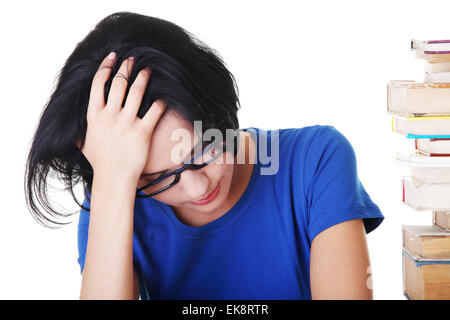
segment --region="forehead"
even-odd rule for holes
[[[155,172],[176,167],[182,163],[182,160],[189,156],[191,150],[200,139],[199,135],[194,133],[193,125],[178,114],[168,109],[163,116],[158,121],[155,127],[152,135],[149,156],[144,171],[148,173]]]

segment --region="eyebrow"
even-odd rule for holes
[[[170,169],[166,169],[164,170],[159,171],[152,173],[142,173],[140,177],[140,179],[143,178],[156,175],[158,174],[162,174],[155,179],[158,179],[160,177]],[[195,147],[201,143],[198,143],[197,145],[192,148],[190,155],[192,160],[193,155],[194,157],[194,153]],[[205,143],[210,141],[201,141],[202,145],[203,148]]]

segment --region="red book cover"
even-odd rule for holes
[[[403,189],[402,187],[403,191],[403,194],[402,201],[405,202],[405,189],[404,180],[402,180]]]

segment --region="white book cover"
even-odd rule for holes
[[[411,176],[416,179],[422,182],[427,184],[438,183],[450,184],[450,167],[445,168],[433,167],[411,167]]]
[[[424,77],[424,82],[427,83],[449,83],[450,81],[450,72],[446,72],[432,73],[425,72]]]
[[[407,135],[407,134],[418,135],[450,135],[450,116],[435,116],[411,117],[407,117],[396,115],[392,115],[392,131],[395,132]]]
[[[450,62],[432,63],[425,61],[424,70],[427,73],[439,73],[450,72]]]
[[[395,155],[395,159],[396,163],[403,166],[412,167],[433,167],[450,168],[450,157],[432,157],[421,154],[418,152],[413,153],[409,153],[397,152]]]
[[[403,202],[417,211],[426,210],[446,211],[450,209],[450,184],[426,184],[411,177],[405,176],[402,179],[402,196]]]

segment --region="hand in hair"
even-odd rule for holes
[[[87,128],[86,137],[83,147],[78,142],[78,147],[92,166],[94,173],[101,171],[106,174],[110,173],[116,176],[120,174],[121,178],[132,179],[137,182],[147,160],[150,148],[150,143],[154,128],[166,107],[162,100],[156,100],[142,119],[136,116],[151,74],[151,68],[145,68],[139,72],[129,91],[124,107],[122,108],[123,101],[128,84],[128,80],[134,62],[134,58],[125,59],[114,78],[108,95],[107,104],[104,100],[104,86],[110,75],[115,58],[115,54],[113,53],[104,59],[94,77],[92,82],[87,113]]]

